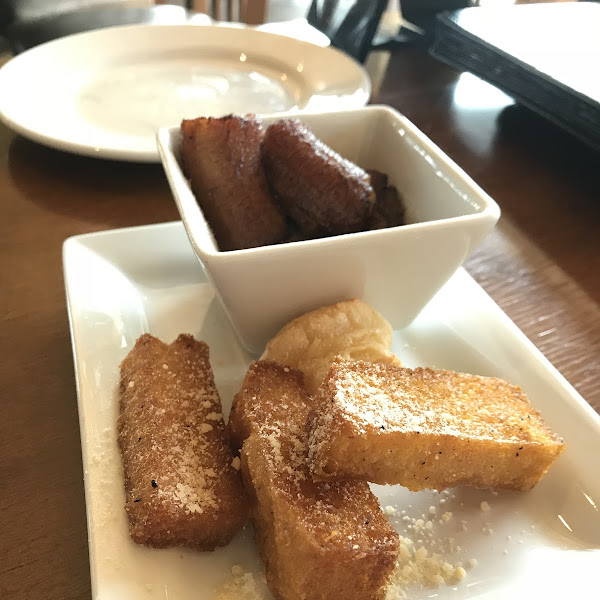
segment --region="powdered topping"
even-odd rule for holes
[[[255,376],[258,382],[257,390],[246,386],[238,396],[243,396],[243,406],[237,406],[235,410],[246,423],[248,429],[247,433],[254,433],[267,442],[265,446],[267,458],[274,473],[286,480],[288,485],[293,484],[295,488],[300,481],[308,476],[308,469],[306,464],[307,446],[307,437],[304,426],[310,409],[309,399],[302,385],[302,376],[296,371],[265,360],[251,366],[248,377]],[[277,401],[270,401],[273,396]]]
[[[122,414],[119,437],[126,465],[127,509],[134,520],[137,508],[150,504],[157,510],[192,515],[209,513],[216,517],[220,507],[220,496],[237,475],[232,464],[232,456],[227,446],[219,398],[208,359],[208,347],[188,336],[181,336],[170,347],[150,336],[142,336],[122,366],[121,389]],[[157,360],[159,356],[167,359],[162,363]]]
[[[205,422],[208,416],[202,404],[205,398],[210,398],[211,405],[219,401],[215,388],[203,388],[189,392],[194,380],[201,373],[192,367],[190,377],[182,373],[170,378],[168,369],[163,369],[168,380],[163,382],[161,398],[147,396],[141,381],[135,388],[133,402],[138,403],[146,418],[138,420],[135,435],[139,438],[137,447],[141,465],[154,466],[149,479],[154,479],[158,485],[151,491],[160,499],[180,507],[187,513],[201,513],[208,509],[217,507],[214,487],[222,473],[224,465],[217,465],[218,471],[214,469],[214,439],[205,435],[213,430],[215,421]],[[148,499],[148,493],[136,492],[143,500]]]
[[[212,412],[205,416],[205,419],[209,421],[216,421],[224,419],[222,413]]]
[[[373,551],[373,545],[393,548],[397,542],[396,534],[386,523],[377,500],[365,482],[314,482],[310,473],[307,459],[308,451],[308,435],[305,425],[311,406],[311,401],[302,384],[302,377],[299,372],[270,361],[261,361],[251,366],[241,392],[236,397],[230,423],[237,432],[244,429],[246,437],[252,436],[254,452],[259,453],[266,464],[271,485],[280,502],[285,502],[296,515],[303,528],[326,546],[342,548],[356,556]]]
[[[309,423],[309,456],[312,472],[319,478],[343,477],[383,484],[400,484],[413,491],[468,485],[481,488],[530,489],[540,480],[565,447],[545,424],[537,411],[532,408],[520,388],[496,378],[419,368],[412,369],[354,361],[345,361],[338,357],[334,362],[315,400]]]
[[[256,575],[251,572],[247,572],[241,565],[233,565],[231,569],[231,576],[215,593],[212,600],[264,600],[268,593],[266,586],[266,579],[264,574]]]
[[[468,572],[478,564],[475,558],[465,558],[463,549],[456,541],[456,525],[451,511],[445,511],[439,519],[435,517],[444,510],[448,501],[453,501],[456,497],[452,491],[446,490],[439,494],[432,495],[430,508],[420,514],[413,509],[412,505],[400,507],[393,511],[391,520],[400,534],[400,543],[397,564],[385,600],[404,600],[415,596],[422,597],[421,593],[414,594],[415,588],[423,590],[434,589],[444,585],[455,586],[466,577]],[[424,594],[430,598],[438,594]]]
[[[458,377],[452,372],[418,368],[414,369],[389,367],[357,361],[353,362],[337,359],[333,364],[321,394],[331,398],[331,414],[320,422],[320,430],[313,432],[315,442],[326,437],[333,419],[342,419],[351,424],[358,434],[371,430],[423,433],[460,437],[467,430],[472,437],[512,442],[521,441],[544,442],[557,439],[543,423],[538,412],[533,409],[521,389],[497,378],[462,374]]]

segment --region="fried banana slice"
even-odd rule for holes
[[[376,229],[399,226],[405,224],[405,208],[403,200],[395,187],[389,184],[387,175],[377,170],[368,170],[376,198],[376,203],[371,220],[371,228]]]
[[[314,237],[349,233],[367,229],[375,201],[375,195],[367,172],[341,156],[317,138],[304,124],[297,120],[281,120],[267,128],[262,144],[262,156],[268,180],[284,211],[299,227],[304,236]]]
[[[223,118],[203,117],[182,122],[181,158],[184,172],[191,182],[192,189],[221,251],[235,250],[279,243],[286,237],[286,221],[270,194],[261,159],[260,148],[263,132],[259,119],[253,116],[240,117],[228,116]]]

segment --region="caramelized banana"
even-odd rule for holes
[[[262,157],[269,183],[278,197],[281,206],[306,237],[315,237],[355,232],[369,228],[369,221],[375,202],[375,196],[368,173],[353,163],[343,158],[320,140],[299,120],[282,120],[271,125],[265,133],[262,145]]]
[[[220,118],[209,118],[203,117],[191,120],[184,120],[181,125],[182,136],[181,155],[184,171],[191,181],[192,189],[212,230],[220,250],[224,251],[249,248],[281,242],[286,237],[286,222],[270,194],[260,155],[260,147],[263,131],[259,120],[253,116],[240,117],[228,116]]]

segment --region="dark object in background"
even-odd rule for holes
[[[401,5],[403,17],[408,21],[422,28],[428,33],[432,32],[435,28],[435,21],[437,14],[443,11],[456,10],[474,6],[476,0],[401,0]]]
[[[48,13],[32,17],[24,9],[26,4],[21,8],[18,0],[0,0],[0,34],[7,39],[12,53],[17,54],[43,43],[68,35],[118,25],[129,25],[145,23],[162,24],[185,23],[188,19],[189,11],[180,6],[170,5],[143,7],[127,5],[109,5],[85,6],[73,10],[71,1],[69,10],[61,10],[60,3],[47,2],[44,8]],[[191,1],[187,1],[186,6],[191,5]]]
[[[469,71],[502,90],[516,100],[582,140],[593,148],[600,150],[600,81],[598,77],[598,66],[592,58],[600,53],[600,5],[588,2],[519,5],[497,8],[472,8],[441,14],[438,18],[431,54],[440,60],[461,71]]]
[[[446,10],[455,10],[473,6],[477,0],[400,0],[403,19],[421,29],[421,33],[402,26],[394,38],[380,41],[376,36],[374,43],[377,47],[386,48],[402,45],[418,44],[427,45],[432,41],[436,24],[436,18],[439,13]]]
[[[383,12],[387,5],[387,0],[313,0],[307,16],[308,23],[328,36],[333,46],[345,52],[360,62],[364,62],[368,54]]]

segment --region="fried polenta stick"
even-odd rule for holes
[[[322,478],[352,478],[383,484],[400,484],[414,491],[428,488],[440,490],[460,485],[495,489],[528,490],[537,483],[564,449],[564,444],[546,425],[520,388],[497,378],[420,368],[412,369],[336,358],[314,402],[314,409],[309,419],[311,468],[316,476]]]
[[[232,440],[236,448],[242,443],[242,477],[249,497],[259,550],[266,567],[267,583],[276,600],[377,600],[384,597],[385,588],[396,561],[399,541],[397,533],[385,519],[376,498],[364,482],[313,483],[306,460],[307,448],[304,424],[310,408],[310,399],[303,385],[301,372],[270,361],[260,361],[251,365],[240,392],[236,395],[229,422]]]
[[[137,543],[160,548],[178,546],[207,550],[227,544],[247,520],[247,509],[239,472],[235,468],[223,419],[221,405],[209,361],[209,346],[188,335],[181,335],[170,346],[148,334],[143,334],[121,364],[120,395],[120,415],[118,421],[118,439],[124,463],[126,502],[131,537]]]

